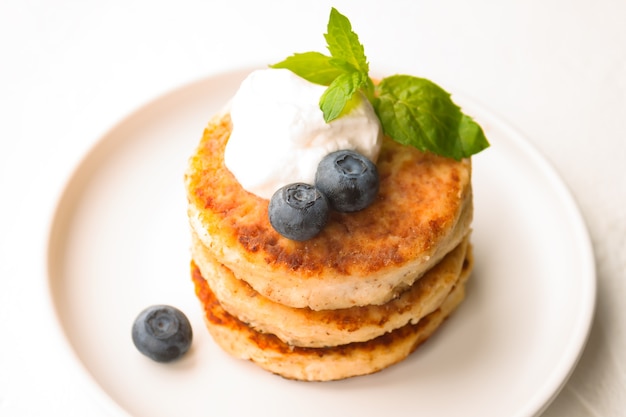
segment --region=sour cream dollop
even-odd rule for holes
[[[324,122],[323,114],[319,107],[319,101],[326,87],[312,83],[285,69],[265,69],[252,72],[243,82],[231,101],[230,112],[233,126],[231,135],[225,149],[225,164],[245,190],[268,200],[280,188],[295,181],[313,184],[318,164],[326,154],[339,150],[348,149],[357,151],[376,163],[382,142],[382,128],[373,108],[367,99],[361,94],[358,104],[348,113],[328,123]]]

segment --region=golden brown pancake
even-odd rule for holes
[[[223,309],[259,332],[273,334],[287,344],[304,347],[320,347],[333,346],[369,340],[410,323],[414,323],[439,307],[459,278],[468,249],[468,236],[460,244],[407,290],[394,299],[385,304],[353,307],[347,309],[325,310],[314,311],[308,308],[293,308],[276,303],[259,294],[244,281],[237,278],[231,270],[223,265],[195,238],[192,247],[193,259]]]
[[[388,302],[411,285],[461,242],[468,233],[472,217],[471,166],[469,159],[458,161],[419,151],[412,147],[401,145],[388,138],[384,139],[377,165],[380,177],[380,191],[375,202],[364,210],[354,213],[332,213],[326,228],[310,241],[298,242],[282,237],[269,224],[267,208],[268,201],[245,191],[224,164],[223,153],[232,128],[229,113],[222,113],[210,121],[194,154],[190,159],[186,177],[190,225],[212,256],[269,300],[292,307],[319,310],[340,309]]]
[[[334,347],[317,348],[295,347],[285,343],[272,334],[260,333],[228,313],[223,309],[195,264],[192,262],[192,274],[197,296],[201,301],[205,314],[205,322],[215,341],[228,353],[238,358],[251,360],[262,368],[286,378],[309,381],[329,381],[374,373],[404,359],[431,335],[462,301],[465,293],[465,282],[469,275],[472,267],[471,253],[468,254],[460,279],[438,309],[424,317],[415,324],[408,324],[400,328],[368,341],[348,344]]]

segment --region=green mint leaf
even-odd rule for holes
[[[481,151],[490,146],[481,127],[462,111],[451,99],[449,94],[431,81],[421,78],[405,75],[400,75],[384,78],[376,88],[368,74],[369,68],[364,49],[347,18],[332,7],[325,36],[330,56],[315,52],[297,53],[269,67],[288,69],[308,81],[328,87],[320,98],[319,104],[327,123],[347,113],[360,102],[361,96],[356,92],[362,92],[373,105],[380,120],[385,133],[397,142],[458,160]]]
[[[319,103],[326,122],[330,122],[351,110],[358,103],[357,91],[361,90],[371,102],[374,96],[374,86],[372,80],[368,77],[369,66],[365,57],[363,45],[359,42],[358,37],[353,31],[349,20],[332,7],[327,27],[328,34],[324,34],[331,56],[327,56],[317,52],[297,53],[276,64],[270,65],[271,68],[284,68],[309,81],[318,84],[328,86],[320,99]]]
[[[461,112],[460,108],[452,101],[449,94],[434,83],[426,79],[405,75],[398,75],[384,78],[377,88],[378,96],[373,103],[382,125],[384,132],[400,143],[413,146],[423,151],[429,151],[449,158],[459,159],[470,156],[488,146],[488,142],[479,126]]]
[[[489,147],[490,145],[481,126],[474,121],[470,116],[463,114],[459,128],[459,134],[461,142],[461,146],[463,149],[463,155],[466,157],[479,152]]]
[[[320,107],[323,113],[324,118],[327,123],[337,118],[350,110],[355,102],[355,95],[359,90],[367,81],[368,76],[358,72],[343,73],[332,82],[322,95],[320,99]]]
[[[287,69],[299,76],[313,83],[328,86],[335,79],[345,71],[336,63],[334,59],[318,52],[307,52],[305,53],[297,53],[276,64],[270,65],[271,68],[280,68]]]
[[[339,59],[344,61],[351,66],[352,71],[358,71],[367,74],[369,71],[369,66],[364,53],[364,47],[360,42],[356,33],[352,31],[351,24],[347,17],[338,12],[335,8],[332,7],[327,27],[327,32],[324,36],[326,40],[328,48],[333,58]]]

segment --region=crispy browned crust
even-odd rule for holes
[[[258,332],[228,313],[223,309],[195,264],[191,263],[191,273],[197,295],[203,307],[206,325],[216,342],[228,353],[238,358],[250,360],[264,369],[289,379],[312,381],[329,381],[374,373],[403,360],[408,356],[431,335],[462,301],[465,294],[465,283],[471,269],[471,254],[469,254],[459,281],[438,309],[423,318],[415,324],[409,324],[371,340],[332,347],[319,348],[297,347],[286,344],[274,335]]]
[[[379,195],[371,206],[359,212],[345,214],[333,212],[326,228],[315,238],[302,243],[281,237],[269,224],[267,211],[268,201],[245,191],[224,164],[223,153],[232,128],[229,113],[224,113],[215,117],[209,124],[194,155],[190,158],[188,170],[185,177],[189,203],[189,214],[192,227],[213,255],[258,291],[274,301],[294,307],[310,307],[314,309],[345,308],[355,305],[380,304],[386,302],[409,285],[459,243],[468,232],[472,218],[471,165],[469,160],[456,161],[420,151],[385,138],[377,164],[381,182]]]
[[[416,322],[423,317],[438,308],[460,277],[464,261],[468,256],[469,236],[408,289],[397,297],[382,305],[357,306],[345,309],[325,310],[312,310],[308,308],[294,308],[273,302],[257,292],[211,255],[196,237],[193,241],[192,248],[193,258],[195,263],[224,310],[258,331],[265,333],[271,333],[290,345],[306,347],[325,347],[369,340],[407,324]]]

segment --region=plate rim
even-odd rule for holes
[[[52,285],[52,275],[54,251],[53,245],[63,208],[67,204],[76,182],[77,175],[86,167],[89,161],[107,141],[114,132],[137,116],[158,103],[180,94],[184,91],[209,82],[217,82],[221,79],[244,75],[257,67],[246,66],[222,70],[192,79],[160,92],[144,100],[130,111],[111,121],[102,129],[95,133],[92,142],[86,148],[63,178],[54,198],[46,220],[46,234],[44,238],[43,258],[44,268],[44,286],[46,310],[53,312],[48,318],[49,324],[54,327],[56,336],[53,342],[62,348],[58,350],[63,353],[63,362],[68,365],[73,376],[79,381],[76,385],[84,389],[107,414],[122,417],[131,417],[130,413],[116,401],[100,384],[84,362],[80,358],[68,335],[67,330],[62,321]]]
[[[537,416],[546,411],[565,386],[574,372],[584,352],[589,339],[596,313],[597,299],[597,268],[594,248],[587,224],[579,205],[570,188],[556,167],[520,130],[494,111],[488,109],[483,105],[463,95],[458,95],[459,103],[469,103],[472,111],[482,119],[486,119],[499,130],[505,132],[507,137],[515,140],[515,145],[523,150],[524,154],[532,159],[533,164],[541,169],[542,176],[550,180],[550,188],[559,193],[558,197],[571,221],[568,225],[576,227],[574,231],[577,236],[576,242],[585,256],[577,260],[584,266],[585,272],[581,272],[587,279],[580,281],[582,284],[580,293],[584,308],[578,310],[577,320],[580,324],[574,327],[577,331],[569,335],[569,342],[558,366],[551,373],[553,379],[544,383],[552,389],[539,390],[533,405],[529,404],[522,410],[515,415],[522,416]]]

